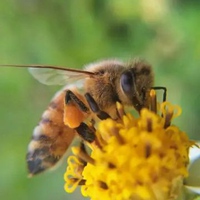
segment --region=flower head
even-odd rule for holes
[[[73,167],[69,165],[65,175],[66,184],[65,189],[69,192],[69,184],[74,190],[77,185],[82,185],[81,191],[84,196],[88,196],[93,200],[99,200],[103,199],[108,200],[146,200],[175,199],[178,195],[184,177],[188,175],[187,167],[189,160],[188,153],[189,149],[194,143],[189,140],[186,134],[174,125],[170,125],[173,118],[179,115],[181,111],[179,107],[173,106],[165,101],[159,108],[161,114],[159,115],[153,111],[145,108],[141,110],[140,117],[136,118],[130,114],[125,114],[121,105],[117,103],[117,107],[120,118],[119,120],[107,119],[100,122],[97,129],[96,134],[99,145],[91,145],[92,152],[89,157],[90,161],[79,170],[83,163],[79,161],[84,159],[80,156],[80,152],[87,154],[85,150],[81,152],[81,148],[74,153],[79,157]]]

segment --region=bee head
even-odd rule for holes
[[[136,110],[140,111],[141,109],[142,108],[147,106],[148,102],[148,96],[150,88],[153,86],[153,75],[151,66],[146,63],[142,61],[136,61],[134,62],[129,64],[121,74],[120,79],[120,83],[121,95],[118,96],[122,97],[120,99],[123,103],[134,106]]]

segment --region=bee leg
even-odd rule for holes
[[[90,129],[87,124],[86,124],[82,122],[76,129],[75,127],[75,129],[79,135],[83,140],[88,142],[90,143],[94,142],[96,138],[94,130]]]
[[[110,115],[105,112],[101,110],[100,109],[98,105],[92,96],[88,93],[87,94],[86,92],[85,97],[89,105],[91,110],[95,113],[96,113],[97,117],[101,119],[102,120],[109,118],[110,118]]]
[[[95,130],[95,129],[90,128],[86,123],[82,122],[81,122],[79,126],[75,128],[74,129],[83,140],[88,142],[91,143],[96,141]],[[90,111],[88,107],[71,91],[67,89],[65,99],[65,103],[68,104],[71,102],[75,103],[81,111],[85,112],[89,112]]]
[[[67,90],[66,93],[65,100],[65,104],[69,104],[71,102],[75,103],[79,108],[80,110],[87,113],[88,111],[89,113],[89,108],[74,94],[71,90]]]

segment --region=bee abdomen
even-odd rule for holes
[[[27,156],[26,156],[28,167],[29,172],[32,176],[33,175],[37,174],[51,167],[57,163],[59,161],[60,157],[53,154],[51,148],[52,148],[53,138],[50,137],[44,132],[45,128],[43,124],[41,122],[41,124],[37,126],[34,130],[31,142],[29,143]]]
[[[54,166],[61,158],[65,153],[68,147],[72,141],[75,135],[75,131],[64,124],[63,119],[63,106],[62,95],[59,95],[60,98],[54,99],[53,105],[51,101],[49,108],[43,113],[42,118],[38,126],[36,126],[33,132],[32,140],[29,143],[27,156],[26,156],[28,168],[30,176],[37,174],[46,170]],[[51,106],[56,105],[58,106]]]
[[[54,165],[58,162],[60,158],[58,157],[52,156],[54,155],[49,155],[49,147],[43,147],[39,149],[36,149],[35,151],[27,153],[27,160],[28,168],[30,175],[34,175],[39,173],[42,172],[48,168],[52,167]]]

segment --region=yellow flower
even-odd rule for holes
[[[187,135],[174,125],[170,125],[173,118],[178,116],[181,112],[180,108],[165,102],[160,105],[160,116],[154,112],[143,108],[138,119],[130,114],[123,114],[123,110],[120,104],[117,104],[118,112],[122,114],[120,120],[116,121],[112,119],[107,119],[100,122],[97,128],[96,135],[98,139],[99,145],[91,145],[92,151],[90,157],[85,150],[81,151],[81,147],[73,150],[78,159],[72,162],[68,159],[69,165],[65,174],[65,182],[66,180],[65,190],[69,192],[73,191],[78,185],[82,185],[81,189],[83,196],[89,197],[93,200],[159,200],[176,199],[179,194],[183,179],[188,176],[187,166],[189,162],[188,152],[190,147],[195,144],[188,139]],[[88,163],[83,164],[80,160],[80,152],[85,153],[90,160]]]

